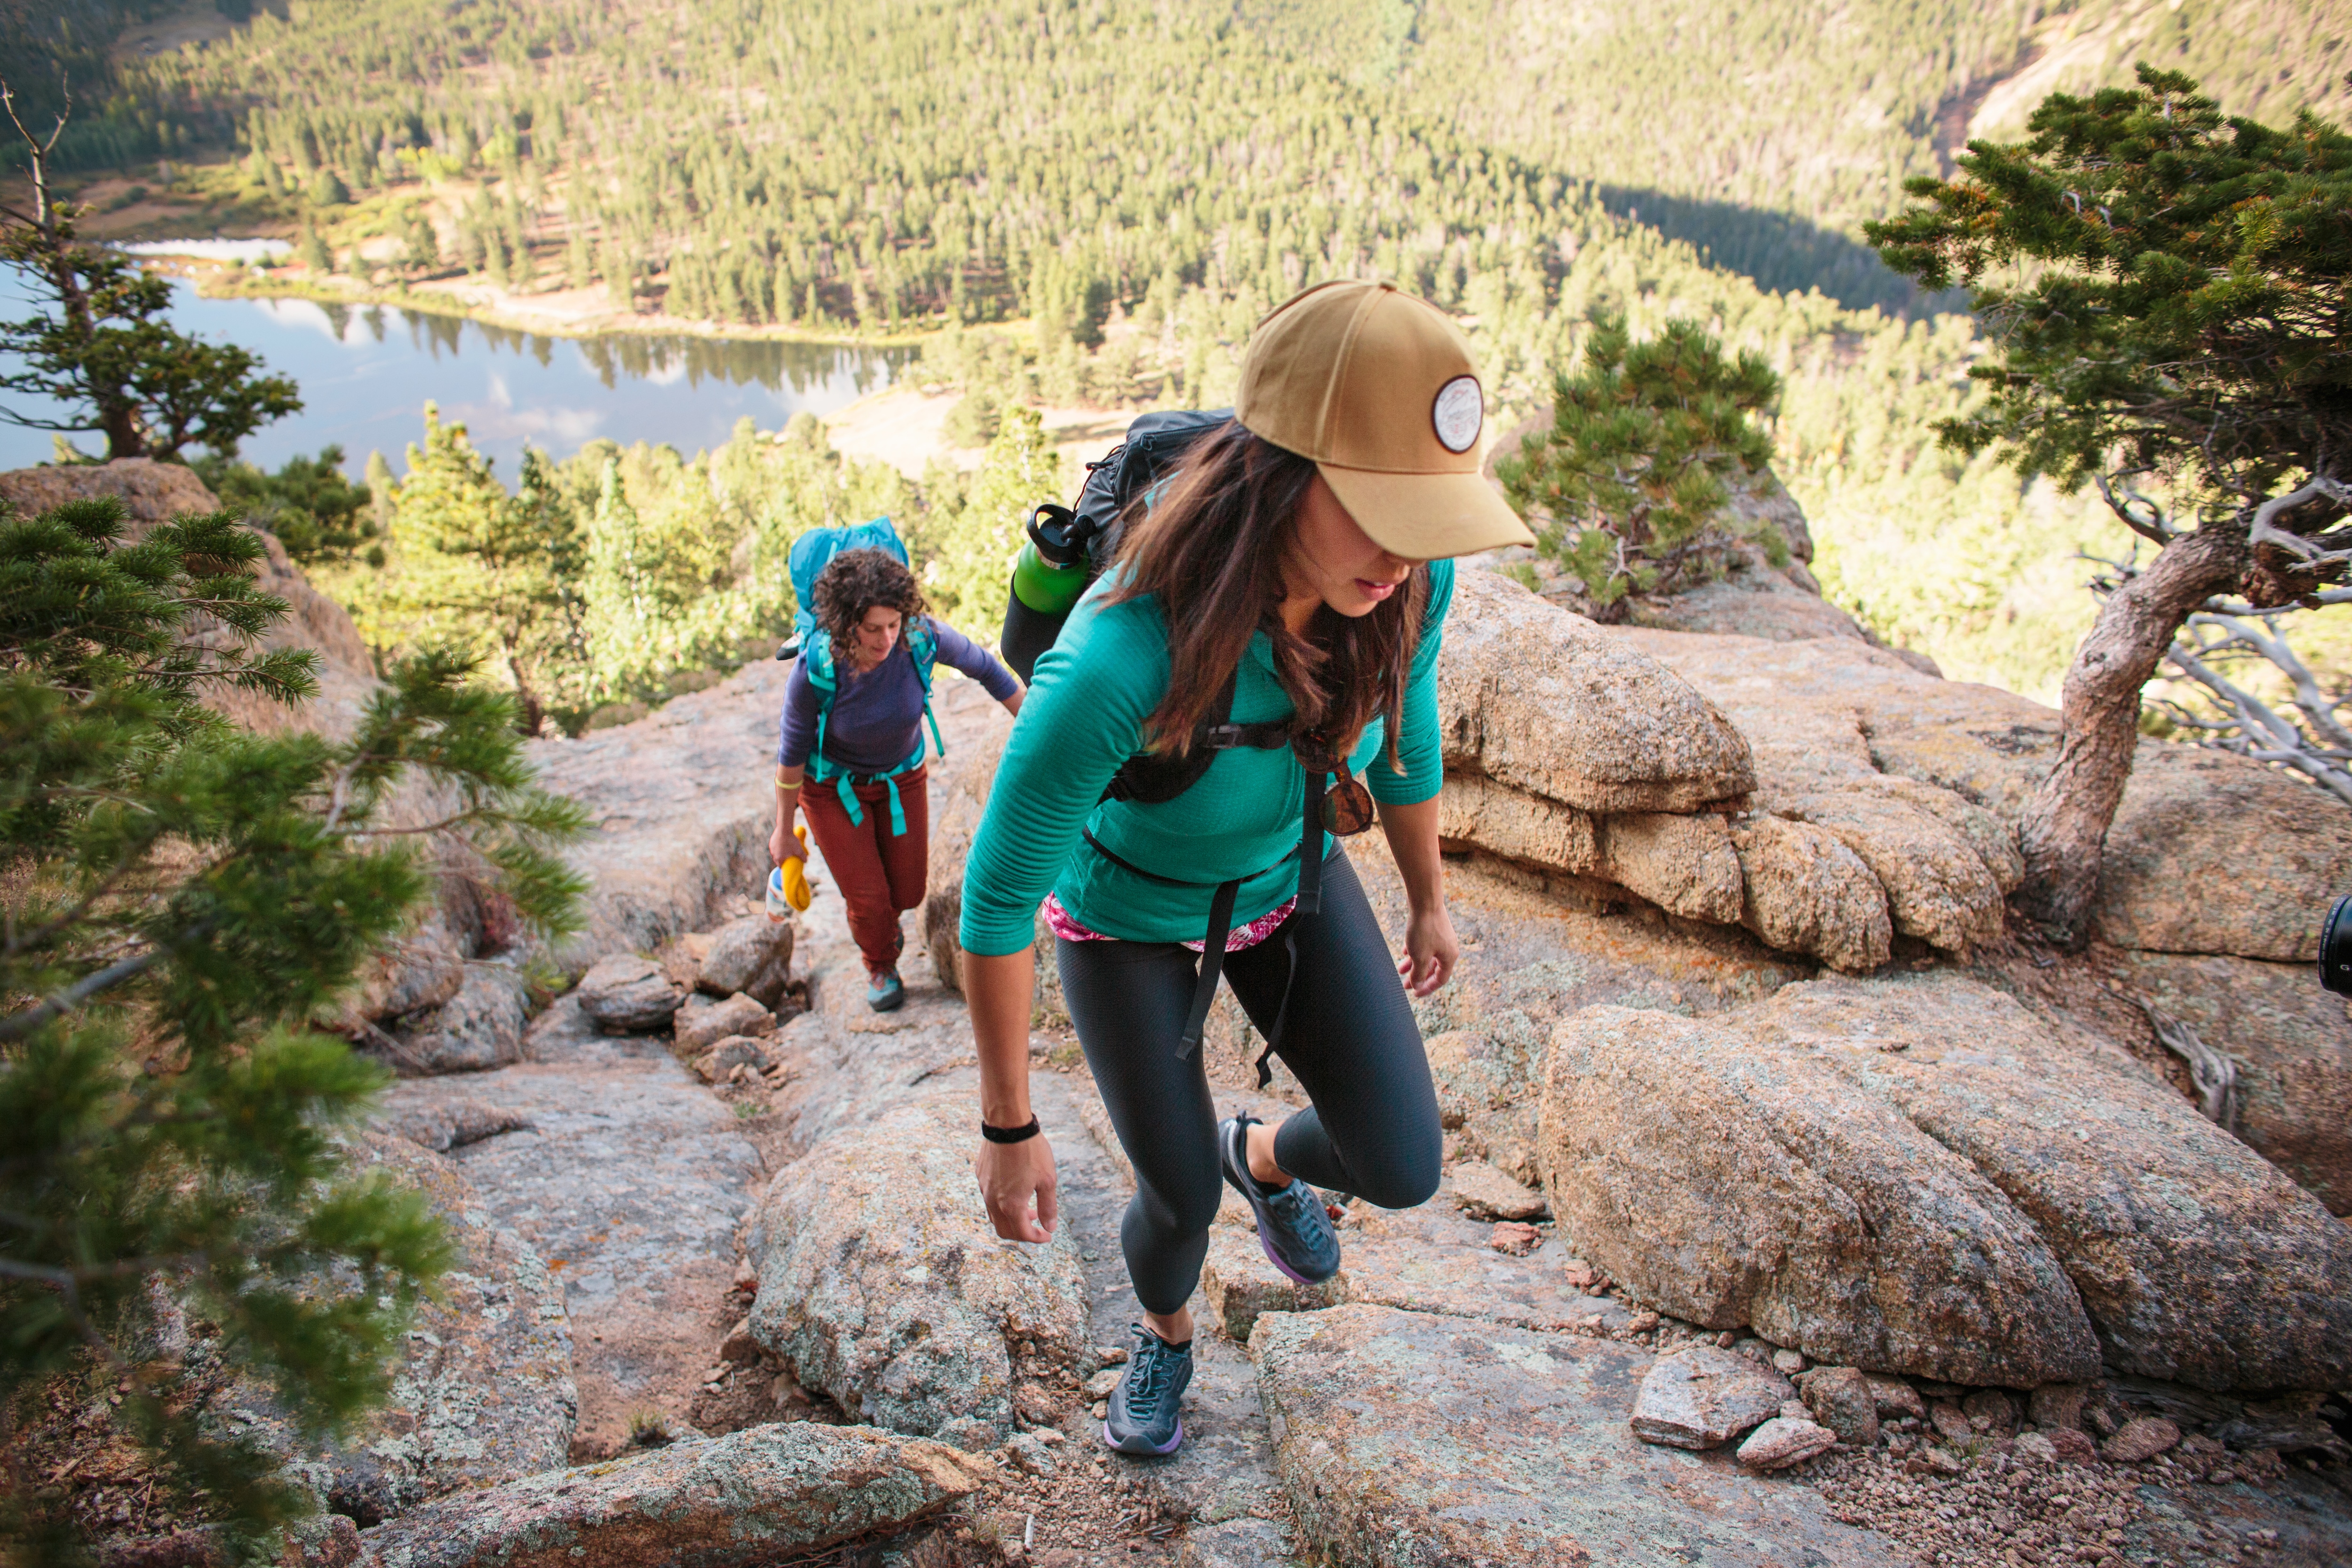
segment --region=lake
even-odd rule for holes
[[[269,468],[332,443],[344,448],[346,469],[356,478],[373,449],[382,449],[397,473],[405,468],[404,447],[420,438],[424,402],[438,401],[444,420],[461,420],[510,484],[527,444],[564,458],[593,437],[668,444],[688,454],[725,442],[737,420],[749,416],[761,429],[779,428],[798,410],[824,416],[886,385],[919,353],[916,349],[623,335],[582,339],[551,338],[390,307],[327,306],[299,300],[207,300],[175,279],[172,322],[184,332],[239,344],[298,383],[305,407],[246,441],[241,455]],[[0,425],[0,469],[49,461],[50,433]],[[14,278],[0,285],[0,307],[18,315],[24,299]],[[40,413],[40,401],[10,397],[5,405],[21,413]],[[89,432],[74,437],[85,451],[103,450],[102,437]]]

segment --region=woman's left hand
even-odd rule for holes
[[[1461,949],[1447,910],[1442,901],[1430,908],[1413,911],[1408,919],[1404,956],[1398,961],[1397,970],[1410,995],[1428,996],[1446,982],[1458,962]]]

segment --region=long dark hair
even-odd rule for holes
[[[1289,632],[1278,613],[1286,593],[1285,565],[1297,549],[1297,518],[1317,471],[1313,461],[1271,445],[1234,422],[1199,440],[1171,474],[1148,512],[1137,502],[1118,552],[1120,574],[1111,603],[1153,595],[1168,623],[1171,671],[1168,691],[1146,722],[1146,743],[1157,752],[1182,752],[1240,664],[1253,632],[1268,634],[1278,679],[1297,708],[1296,731],[1323,739],[1343,752],[1355,745],[1374,715],[1385,717],[1390,764],[1395,768],[1402,701],[1429,595],[1426,566],[1415,567],[1403,591],[1356,618],[1319,606],[1303,637]]]
[[[908,567],[883,550],[868,548],[843,551],[827,563],[812,585],[813,612],[820,627],[830,636],[836,667],[846,670],[856,667],[856,632],[867,611],[877,605],[897,610],[902,616],[902,639],[906,623],[925,611],[927,605],[917,580]]]

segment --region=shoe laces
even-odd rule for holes
[[[1155,1337],[1149,1337],[1135,1353],[1133,1370],[1129,1380],[1129,1408],[1153,1404],[1172,1378],[1177,1360],[1187,1352],[1178,1352]]]

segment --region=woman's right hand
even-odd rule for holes
[[[973,1168],[993,1227],[1000,1237],[1026,1242],[1050,1241],[1057,1218],[1055,1166],[1050,1145],[1042,1132],[1017,1143],[1003,1144],[983,1140]]]

